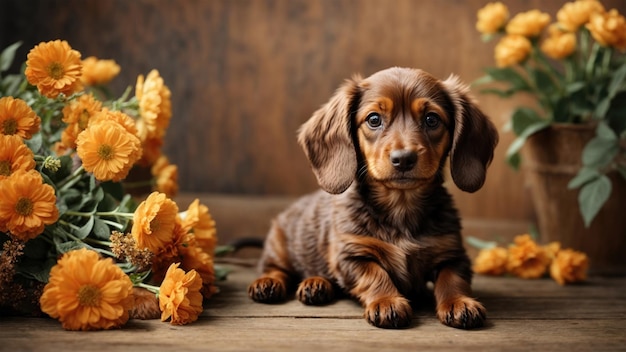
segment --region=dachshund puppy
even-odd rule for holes
[[[268,303],[284,301],[295,288],[297,298],[306,305],[321,305],[331,302],[339,289],[358,300],[365,309],[364,317],[372,325],[383,328],[407,327],[412,319],[412,304],[426,289],[426,283],[432,280],[438,318],[443,324],[458,328],[473,328],[482,326],[486,318],[486,309],[471,296],[471,264],[462,243],[460,218],[450,195],[443,185],[443,170],[449,155],[452,180],[463,191],[474,192],[482,187],[499,136],[495,127],[473,102],[466,88],[454,76],[442,82],[422,70],[403,68],[389,68],[364,79],[357,76],[345,83],[299,130],[298,141],[303,148],[322,190],[299,199],[275,219],[266,239],[259,265],[262,275],[248,287],[248,294],[254,301]]]

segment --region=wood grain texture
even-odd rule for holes
[[[296,130],[316,108],[325,102],[341,82],[355,73],[367,75],[389,66],[409,66],[422,68],[443,79],[453,72],[468,83],[480,77],[483,67],[493,65],[492,52],[495,43],[483,44],[475,29],[476,11],[485,4],[484,0],[453,0],[431,1],[397,0],[186,0],[173,2],[164,0],[117,0],[95,1],[73,0],[5,0],[0,18],[0,44],[4,46],[23,39],[24,45],[17,54],[23,61],[29,49],[39,42],[59,38],[65,39],[85,56],[116,59],[123,71],[112,83],[113,90],[120,93],[129,85],[134,85],[137,75],[158,69],[173,93],[173,118],[166,140],[165,151],[179,168],[182,191],[263,195],[300,195],[317,187],[304,155],[296,143]],[[466,194],[450,185],[463,216],[507,220],[532,220],[533,212],[522,178],[504,163],[504,153],[513,138],[504,130],[485,187],[475,194]],[[481,106],[500,128],[504,127],[511,111],[521,100],[503,100],[490,96],[479,96]],[[533,8],[540,8],[554,16],[562,2],[511,0],[506,2],[513,14]],[[626,3],[622,0],[604,0],[605,6],[626,13]]]
[[[309,307],[293,300],[284,304],[268,305],[254,303],[246,297],[245,288],[255,276],[251,269],[235,265],[228,280],[220,283],[221,292],[206,304],[205,310],[198,321],[186,326],[172,326],[157,320],[139,321],[131,320],[123,329],[90,333],[63,331],[59,323],[52,319],[3,317],[0,321],[0,351],[52,351],[69,350],[92,351],[250,351],[401,351],[405,350],[472,351],[623,351],[626,343],[623,327],[626,323],[626,279],[593,278],[583,285],[561,287],[551,280],[526,280],[507,278],[476,277],[474,284],[475,293],[489,310],[489,323],[485,329],[466,331],[446,327],[435,319],[432,307],[426,304],[415,313],[413,323],[407,330],[383,330],[368,325],[362,317],[362,308],[352,300],[342,300],[324,307]]]

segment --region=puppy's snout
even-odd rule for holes
[[[390,160],[394,168],[398,171],[402,172],[407,171],[413,168],[417,162],[418,156],[416,152],[410,150],[402,149],[400,150],[393,150],[390,154]]]

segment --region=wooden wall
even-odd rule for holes
[[[123,70],[111,85],[119,94],[129,85],[134,85],[137,76],[157,68],[172,91],[174,116],[166,140],[165,151],[179,168],[181,191],[236,194],[296,196],[317,187],[303,153],[295,142],[296,129],[316,108],[325,102],[341,82],[355,73],[366,75],[390,66],[420,67],[443,79],[453,72],[469,83],[481,76],[481,68],[492,64],[493,43],[483,44],[475,29],[476,11],[486,4],[486,0],[203,0],[49,0],[4,0],[0,17],[0,43],[3,47],[18,40],[25,41],[18,58],[23,61],[28,50],[41,41],[65,39],[84,56],[115,59]],[[505,165],[503,154],[512,139],[510,133],[502,131],[500,144],[485,187],[475,194],[467,195],[451,186],[463,215],[505,221],[526,221],[532,219],[532,210],[522,176]],[[478,95],[481,106],[501,129],[516,102]],[[538,7],[554,16],[562,1],[505,1],[513,13]],[[622,0],[604,0],[606,8],[615,7],[626,14],[626,2]]]

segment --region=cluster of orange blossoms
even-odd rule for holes
[[[621,51],[626,51],[626,20],[615,8],[607,12],[598,0],[577,0],[579,1],[565,3],[557,13],[557,22],[550,24],[550,15],[535,9],[518,14],[509,20],[509,9],[501,2],[489,3],[477,12],[478,19],[476,26],[477,30],[485,35],[491,35],[504,30],[505,35],[495,47],[495,59],[498,67],[508,67],[522,62],[531,54],[533,43],[547,27],[547,35],[543,40],[540,47],[543,53],[549,57],[557,60],[566,58],[575,52],[577,45],[576,34],[582,26],[586,28],[597,42],[606,47],[612,47]]]
[[[11,96],[0,97],[0,237],[4,236],[5,250],[0,255],[13,258],[0,271],[0,306],[7,301],[4,287],[9,287],[7,278],[16,273],[14,257],[22,252],[10,253],[6,248],[23,248],[41,237],[61,250],[58,261],[50,269],[49,277],[39,301],[41,310],[60,321],[66,330],[95,330],[121,327],[128,320],[133,300],[133,286],[143,287],[157,293],[163,321],[181,325],[195,321],[202,311],[202,302],[216,291],[213,258],[217,240],[214,222],[207,207],[195,200],[183,213],[171,198],[178,191],[177,170],[160,151],[171,116],[170,91],[157,71],[153,69],[146,77],[138,76],[134,97],[128,102],[119,100],[118,105],[100,101],[90,88],[106,84],[120,72],[119,66],[113,60],[102,60],[92,57],[82,60],[79,52],[72,49],[66,41],[56,40],[38,44],[29,53],[26,61],[25,78],[38,95],[32,101],[43,104],[42,113],[58,107],[62,128],[58,134],[44,134],[38,108],[30,106],[27,100]],[[122,184],[135,166],[150,168],[153,178],[150,183],[153,192],[130,213],[119,210],[81,212],[68,208],[69,201],[58,197],[75,197],[82,192],[91,192],[102,183],[111,182]],[[109,231],[106,242],[101,237],[91,238],[91,234],[77,235],[84,228],[102,231],[102,227],[122,230],[131,225],[129,233]],[[60,166],[62,156],[69,160],[72,172],[59,181],[54,176]],[[63,247],[59,234],[80,248]],[[72,224],[77,219],[90,219],[85,225]],[[76,185],[87,185],[85,189],[68,190]],[[46,146],[51,143],[44,156],[37,155]],[[28,141],[40,134],[43,141]],[[144,275],[138,280],[129,274]],[[99,196],[94,201],[101,201],[107,197]],[[159,284],[160,288],[142,281]]]
[[[557,282],[562,285],[584,281],[587,275],[588,265],[588,258],[584,253],[570,249],[561,249],[560,243],[553,242],[544,247],[539,245],[527,234],[516,236],[513,244],[507,248],[501,247],[494,247],[481,250],[475,259],[473,268],[476,273],[487,275],[500,275],[509,274],[526,279],[534,279],[543,277],[548,273]]]

